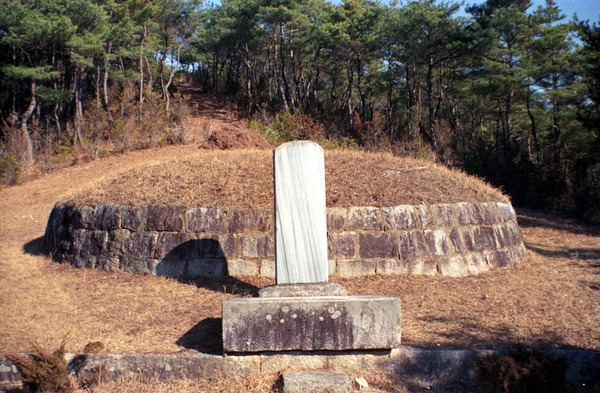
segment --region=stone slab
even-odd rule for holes
[[[326,282],[327,283],[313,283],[291,284],[282,284],[274,285],[262,288],[259,291],[259,297],[265,298],[282,297],[318,296],[346,296],[347,292],[345,288],[339,284]]]
[[[328,282],[328,257],[324,157],[323,149],[317,144],[309,141],[293,141],[281,145],[274,150],[275,205],[276,275],[277,284],[321,282]]]
[[[300,393],[313,392],[344,393],[352,391],[349,377],[345,374],[341,373],[327,373],[323,372],[317,373],[295,372],[284,372],[281,376],[282,385],[284,393]]]
[[[360,350],[397,348],[400,344],[401,320],[400,299],[391,297],[377,296],[317,296],[311,297],[247,298],[228,299],[223,302],[223,352],[256,352],[277,351]]]

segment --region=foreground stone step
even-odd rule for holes
[[[223,302],[223,352],[252,352],[300,350],[304,351],[327,350],[347,350],[388,349],[397,348],[400,344],[401,320],[400,299],[391,297],[377,296],[316,296],[310,297],[243,298],[239,299],[228,299]]]
[[[330,393],[345,393],[351,391],[350,379],[346,374],[340,373],[325,373],[289,372],[283,372],[282,377],[283,393],[304,393],[308,392],[315,393],[325,392]]]

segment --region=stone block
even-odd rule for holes
[[[329,256],[333,258],[354,258],[356,255],[356,244],[357,236],[355,233],[344,232],[340,233],[328,233]]]
[[[182,260],[151,260],[150,264],[152,268],[152,274],[157,276],[178,277],[184,277],[185,275],[187,262]]]
[[[397,240],[393,233],[374,233],[364,232],[359,234],[359,256],[362,258],[397,258],[399,254]]]
[[[67,221],[70,226],[74,228],[89,229],[96,229],[94,219],[94,213],[95,209],[90,206],[82,206],[78,208],[74,207],[68,206],[66,210],[67,216]]]
[[[406,261],[400,260],[394,259],[396,260],[381,260],[377,262],[376,271],[377,274],[386,275],[395,275],[404,274],[408,273],[408,265]]]
[[[399,205],[392,207],[383,207],[382,209],[384,226],[385,230],[391,230],[398,229],[402,230],[418,228],[418,220],[412,205]]]
[[[336,272],[336,261],[332,259],[329,259],[328,262],[328,276],[331,276],[335,274]]]
[[[347,230],[382,230],[383,224],[380,209],[375,207],[351,207],[348,212]]]
[[[199,239],[194,240],[195,247],[197,251],[197,257],[201,259],[213,259],[217,258],[222,259],[227,255],[223,249],[223,245],[228,243],[219,241],[220,237],[214,236],[212,237],[206,237]]]
[[[288,284],[281,284],[268,286],[260,289],[259,292],[259,297],[267,298],[280,297],[295,297],[318,296],[347,296],[347,290],[339,284],[327,282],[323,282],[321,283],[310,283]]]
[[[260,263],[260,274],[262,277],[266,277],[273,278],[276,276],[275,267],[275,263],[274,259],[263,259]]]
[[[270,210],[241,210],[237,209],[232,211],[228,221],[228,229],[230,233],[240,233],[250,231],[268,232],[272,230],[272,226],[273,212]]]
[[[503,222],[498,206],[494,203],[482,203],[478,205],[478,208],[484,224],[491,225],[497,224]]]
[[[236,240],[234,235],[218,235],[216,239],[219,243],[219,244],[224,256],[228,258],[232,258],[238,255],[236,245]]]
[[[421,258],[426,258],[429,256],[426,244],[424,235],[422,231],[413,231],[409,232],[402,232],[399,234],[400,242],[400,255],[402,259],[407,260],[411,260]]]
[[[85,231],[85,235],[83,236],[83,240],[79,254],[82,257],[93,256],[97,256],[101,255],[106,248],[107,244],[108,235],[106,231],[96,230],[88,230],[90,231]]]
[[[158,235],[157,243],[153,257],[157,259],[180,259],[184,260],[198,258],[196,243],[191,234],[183,233],[177,233],[163,232]]]
[[[456,212],[459,224],[464,226],[468,225],[478,225],[482,223],[482,219],[477,208],[474,204],[465,202],[461,202],[456,205]]]
[[[229,259],[227,262],[227,270],[229,275],[234,276],[253,276],[258,274],[259,270],[258,262],[254,260],[234,259]]]
[[[438,227],[452,227],[457,226],[458,221],[455,215],[454,209],[452,205],[448,204],[438,204],[430,206],[430,209]]]
[[[496,244],[496,240],[495,233],[493,228],[489,226],[479,226],[474,228],[473,233],[473,243],[475,251],[494,250],[497,248]]]
[[[124,257],[120,262],[121,269],[126,272],[134,274],[141,274],[143,275],[148,274],[161,275],[178,276],[175,274],[171,275],[167,274],[157,274],[154,269],[154,266],[160,261],[150,259],[146,259],[133,257]]]
[[[131,231],[124,229],[116,229],[108,232],[107,250],[109,257],[114,258],[119,258],[120,256],[129,254],[131,249]]]
[[[260,355],[260,360],[261,372],[268,373],[289,369],[300,370],[315,370],[328,368],[328,356],[316,353],[296,352],[291,353],[266,353]]]
[[[426,205],[416,205],[414,207],[421,225],[421,229],[431,229],[435,228],[435,222],[431,213]]]
[[[453,228],[450,233],[450,239],[455,251],[462,254],[477,250],[474,244],[473,238],[470,232],[466,229]]]
[[[430,259],[422,259],[418,260],[412,260],[408,262],[408,273],[415,275],[434,275],[438,273],[437,268],[437,261]]]
[[[372,275],[376,273],[376,262],[372,261],[358,260],[338,260],[337,265],[337,275],[341,277],[352,277],[359,276]]]
[[[148,233],[133,233],[131,236],[132,245],[131,243],[131,254],[138,258],[154,258],[158,238],[158,234],[154,232]]]
[[[515,221],[517,220],[516,213],[514,209],[510,203],[507,203],[497,202],[496,205],[500,214],[501,219],[505,222],[511,221]]]
[[[275,257],[275,249],[274,240],[273,236],[269,235],[263,236],[256,236],[256,252],[258,257]]]
[[[121,207],[118,205],[97,205],[94,210],[92,219],[92,223],[95,229],[117,229],[121,227]]]
[[[329,231],[342,231],[345,226],[347,210],[343,208],[326,208],[327,227]]]
[[[489,266],[486,259],[484,255],[480,253],[473,253],[471,254],[467,254],[463,256],[464,260],[466,263],[469,274],[474,275],[484,272],[489,270]]]
[[[223,277],[228,275],[228,264],[224,259],[218,258],[206,258],[202,259],[191,260],[187,262],[187,271],[184,273],[186,277],[192,278],[205,277],[210,278]]]
[[[489,265],[495,268],[505,268],[511,265],[511,261],[509,255],[503,251],[497,251],[493,252],[486,256],[487,261]]]
[[[400,343],[400,299],[380,296],[321,296],[315,297],[263,298],[238,298],[226,299],[223,303],[223,347],[225,352],[250,352],[299,350],[308,351],[320,350],[387,349],[398,347]]]
[[[179,232],[183,230],[184,226],[184,218],[186,214],[186,208],[182,206],[156,205],[147,206],[147,216],[145,226],[145,231],[162,231]]]
[[[221,232],[223,229],[223,213],[222,209],[218,207],[212,208],[201,207],[199,208],[194,208],[187,211],[188,232]]]
[[[145,211],[145,207],[141,206],[138,207],[122,206],[121,213],[121,228],[136,232],[141,230],[144,218]]]
[[[329,373],[321,372],[317,373],[297,372],[284,372],[281,376],[281,380],[283,393],[303,393],[307,392],[320,393],[348,393],[352,390],[349,377],[345,374],[341,373]]]
[[[424,230],[424,235],[428,245],[430,253],[435,256],[446,255],[451,251],[448,238],[444,230]]]
[[[440,274],[445,277],[450,277],[454,278],[463,277],[467,276],[469,273],[467,265],[461,256],[443,257],[438,263],[438,269]]]

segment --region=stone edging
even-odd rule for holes
[[[456,391],[470,391],[477,386],[476,371],[476,356],[502,351],[482,350],[454,350],[402,347],[391,351],[355,352],[344,352],[340,353],[316,352],[264,353],[240,356],[225,356],[199,353],[177,354],[92,354],[86,355],[66,354],[70,370],[81,376],[93,373],[99,366],[103,366],[105,380],[118,382],[136,379],[144,381],[189,380],[241,377],[251,374],[269,373],[285,370],[333,370],[361,375],[365,375],[372,371],[381,371],[402,376],[404,382],[418,386],[429,386],[444,381]],[[600,376],[600,352],[588,350],[569,350],[553,349],[544,352],[558,358],[564,358],[568,364],[565,375],[569,391],[594,391],[594,383]],[[0,390],[20,385],[20,376],[15,365],[0,353]]]
[[[76,267],[110,270],[119,269],[133,273],[163,275],[189,278],[234,275],[259,275],[274,278],[275,272],[272,210],[248,210],[158,205],[132,207],[119,205],[76,206],[56,205],[50,215],[44,239],[44,248],[58,262],[69,263]],[[329,274],[346,277],[380,274],[386,275],[415,274],[461,277],[511,265],[524,258],[526,251],[513,207],[508,203],[495,202],[474,204],[464,202],[453,204],[421,205],[414,206],[327,208],[329,260]]]

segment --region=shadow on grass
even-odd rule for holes
[[[428,316],[420,319],[420,320],[430,324],[436,324],[450,326],[459,326],[449,331],[442,331],[437,333],[440,342],[411,342],[410,345],[418,347],[427,348],[468,349],[495,349],[504,350],[523,345],[535,349],[577,349],[579,348],[565,343],[564,337],[553,331],[546,331],[536,337],[524,337],[517,332],[514,328],[509,325],[488,326],[476,320],[470,318],[452,317],[442,317]]]
[[[518,225],[523,228],[543,228],[564,231],[574,234],[600,237],[600,226],[585,223],[580,220],[564,218],[546,213],[538,211],[523,209],[517,209]]]
[[[195,350],[202,353],[211,354],[221,354],[223,345],[222,336],[222,318],[206,318],[193,327],[180,338],[176,342],[177,345],[187,349]]]
[[[589,265],[589,267],[596,268],[600,268],[600,248],[594,249],[587,249],[579,248],[575,250],[571,250],[567,251],[563,250],[555,251],[557,250],[549,250],[542,248],[536,246],[528,242],[525,242],[526,248],[548,258],[569,258],[575,261],[579,260],[584,261],[597,261],[597,263],[593,263]]]
[[[44,250],[44,237],[42,236],[40,237],[35,239],[23,245],[23,252],[30,255],[37,256],[42,256],[46,255],[45,251]]]

